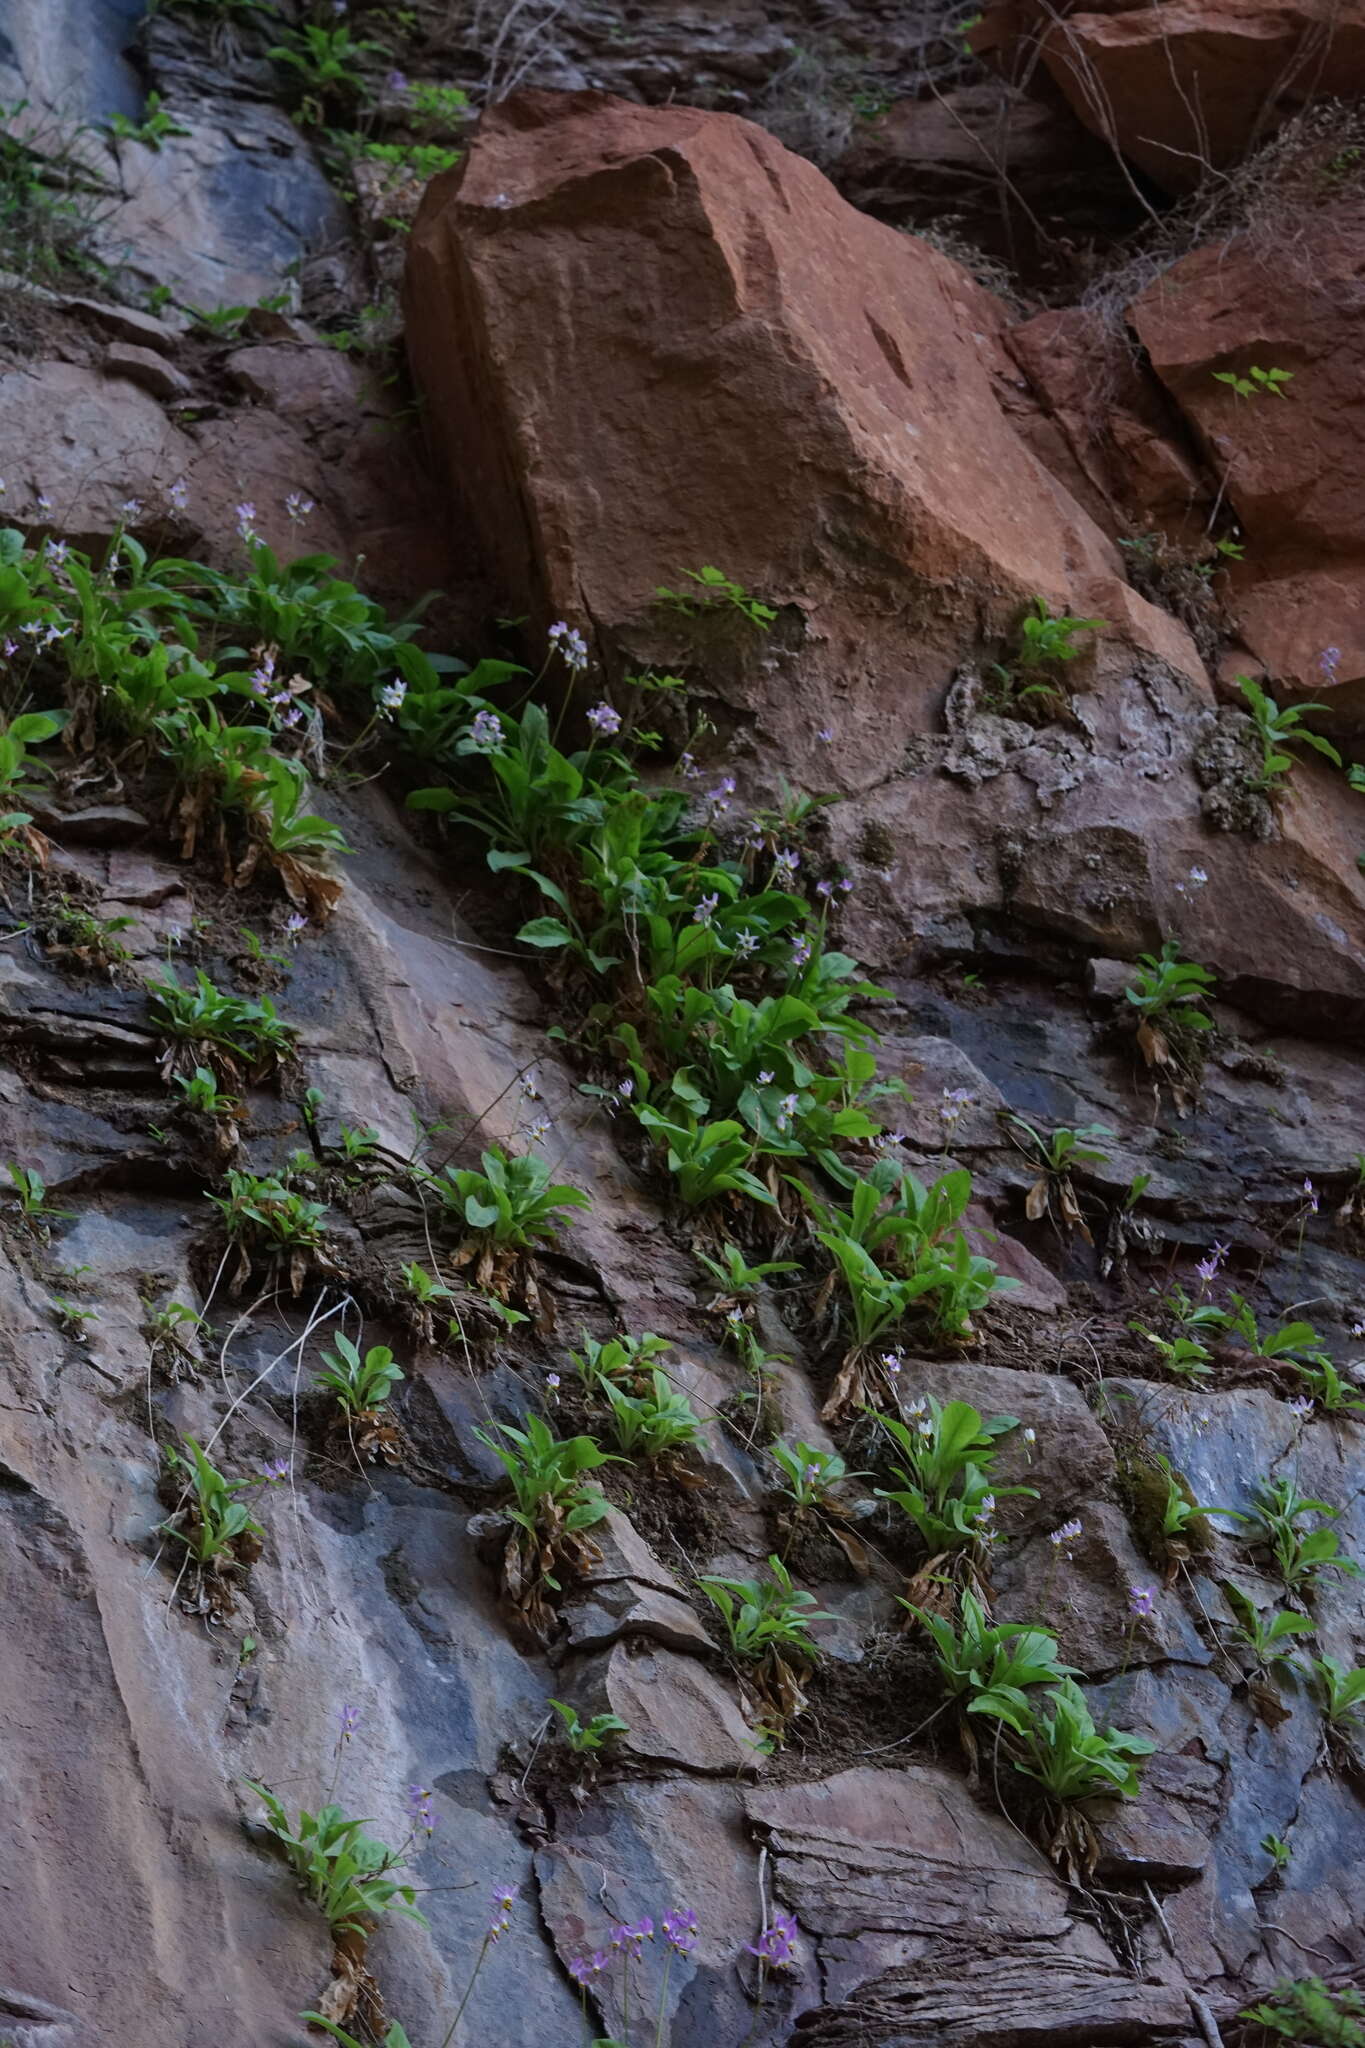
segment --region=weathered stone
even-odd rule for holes
[[[574,1676],[573,1691],[583,1713],[605,1710],[618,1714],[628,1725],[617,1741],[623,1753],[642,1759],[706,1773],[730,1774],[757,1769],[754,1739],[731,1690],[695,1657],[678,1655],[669,1649],[617,1644],[605,1657],[589,1663]]]
[[[1081,121],[1170,192],[1190,192],[1209,171],[1224,169],[1311,99],[1357,94],[1365,83],[1365,19],[1357,6],[1333,7],[1324,0],[1186,0],[1178,11],[1139,0],[1102,0],[1102,5],[1050,8],[1038,0],[1006,0],[972,39],[979,50],[1003,44],[1009,75],[1037,79],[1039,58]]]
[[[135,343],[117,342],[107,348],[101,361],[106,375],[135,383],[158,399],[164,401],[186,396],[193,390],[190,379],[172,363],[154,350]]]
[[[780,747],[788,773],[822,787],[880,782],[910,736],[930,729],[952,664],[983,633],[1008,634],[1031,596],[1112,621],[1118,632],[1200,678],[1202,665],[1185,635],[1123,583],[1117,551],[1021,441],[993,393],[1003,309],[948,259],[853,212],[813,168],[735,118],[682,108],[645,110],[596,95],[519,93],[487,113],[462,171],[433,182],[413,235],[407,287],[409,350],[451,478],[485,537],[506,592],[537,618],[591,616],[598,655],[612,669],[655,661],[705,666],[726,728]],[[691,618],[658,602],[660,584],[688,588],[685,572],[713,562],[780,613],[764,634],[730,611]],[[610,492],[581,488],[589,473],[614,475]]]
[[[630,1580],[617,1580],[596,1586],[591,1598],[565,1601],[561,1609],[567,1649],[578,1654],[604,1650],[625,1637],[643,1636],[679,1651],[712,1649],[710,1640],[693,1610],[682,1600],[650,1586],[638,1586]]]
[[[818,2040],[821,2017],[856,2021],[864,1998],[878,2017],[878,2039],[900,2043],[983,2044],[989,2040],[1045,2041],[1075,2027],[1094,2035],[1172,2042],[1184,2037],[1189,2015],[1183,1991],[1124,1976],[1092,1927],[1071,1915],[1067,1890],[1040,1854],[999,1816],[977,1805],[960,1778],[930,1767],[913,1765],[894,1771],[857,1768],[818,1783],[747,1793],[747,1815],[774,1857],[774,1888],[819,1950],[826,2008],[806,2025]]]
[[[1246,559],[1229,570],[1230,603],[1240,634],[1269,675],[1292,683],[1298,694],[1325,703],[1328,728],[1353,734],[1365,729],[1365,579],[1359,566],[1365,543],[1365,514],[1353,485],[1365,431],[1360,391],[1363,346],[1353,303],[1365,245],[1357,209],[1339,204],[1305,208],[1293,241],[1247,237],[1195,250],[1147,287],[1129,314],[1158,375],[1196,432],[1224,488],[1246,546]],[[1243,399],[1217,377],[1247,374],[1252,365],[1291,372],[1285,395]],[[1364,23],[1356,31],[1365,65]]]
[[[126,380],[109,378],[79,365],[49,361],[0,374],[0,446],[7,454],[6,516],[28,527],[50,526],[93,548],[123,519],[122,505],[136,498],[153,517],[166,511],[168,487],[189,468],[193,446],[147,393]],[[22,465],[9,460],[9,451],[23,449]],[[49,501],[50,511],[38,504],[40,493]]]

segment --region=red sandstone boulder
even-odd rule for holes
[[[1360,0],[1160,0],[1149,6],[1122,1],[1074,9],[1041,0],[1006,0],[972,38],[981,54],[997,48],[1010,77],[1036,81],[1040,65],[1084,124],[1171,193],[1191,191],[1206,172],[1235,162],[1310,100],[1352,95],[1365,89],[1365,9]]]
[[[815,168],[742,119],[683,107],[645,109],[600,94],[521,92],[486,115],[463,168],[431,186],[413,235],[406,294],[411,358],[449,474],[478,525],[507,602],[542,625],[559,614],[586,628],[609,675],[698,655],[698,623],[660,606],[655,592],[712,563],[779,612],[772,631],[707,619],[706,684],[721,696],[716,722],[771,746],[789,776],[857,788],[886,776],[911,736],[932,728],[956,660],[1009,634],[1031,597],[1111,622],[1113,642],[1145,647],[1206,688],[1189,636],[1124,583],[1118,550],[1029,446],[1003,400],[1018,410],[1023,380],[999,344],[1005,309],[943,255],[854,211]]]
[[[1335,207],[1300,213],[1274,238],[1248,236],[1198,250],[1160,277],[1131,307],[1130,317],[1157,373],[1197,433],[1242,529],[1246,558],[1232,570],[1230,605],[1244,640],[1269,674],[1331,705],[1330,722],[1345,733],[1365,727],[1365,499],[1359,482],[1365,467],[1365,226],[1358,213]],[[1232,372],[1248,383],[1251,366],[1291,372],[1284,396],[1241,397],[1218,376]]]

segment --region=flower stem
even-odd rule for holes
[[[465,2010],[492,1940],[492,1934],[486,1934],[465,1990],[450,2026],[441,2043],[441,2048],[450,2048],[461,2018]]]

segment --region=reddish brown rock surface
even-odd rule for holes
[[[1123,583],[1118,551],[1027,445],[996,395],[996,375],[1019,379],[998,345],[1005,310],[947,258],[856,213],[812,166],[742,121],[685,108],[645,110],[598,95],[526,92],[486,116],[463,169],[432,185],[414,234],[407,295],[410,353],[450,478],[479,524],[509,604],[586,625],[609,671],[696,654],[696,629],[658,607],[655,589],[713,563],[782,613],[764,639],[733,615],[707,638],[712,671],[744,667],[742,686],[715,684],[756,740],[779,743],[790,774],[856,786],[880,777],[911,734],[931,728],[955,659],[979,638],[1006,635],[1031,597],[1110,620],[1121,635],[1195,676],[1201,666],[1185,634]]]
[[[1365,457],[1365,231],[1355,208],[1323,206],[1282,220],[1280,231],[1198,249],[1148,287],[1129,315],[1157,374],[1197,433],[1242,530],[1246,558],[1233,569],[1231,606],[1244,640],[1267,671],[1330,703],[1333,723],[1357,730],[1365,718],[1365,504],[1359,484]],[[1290,372],[1285,396],[1240,397],[1218,377],[1231,372],[1246,380],[1251,366]],[[1339,652],[1336,662],[1321,660],[1329,646]]]
[[[1180,0],[1180,5],[1125,5],[1057,9],[1038,0],[1005,0],[973,39],[981,52],[1000,51],[1010,76],[1036,80],[1040,65],[1082,122],[1170,193],[1192,191],[1204,172],[1231,164],[1310,100],[1356,94],[1365,86],[1365,9],[1328,0]]]

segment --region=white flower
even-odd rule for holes
[[[389,713],[397,712],[402,706],[405,700],[408,686],[404,680],[396,677],[388,684],[382,688],[379,694],[379,703],[384,710]]]

